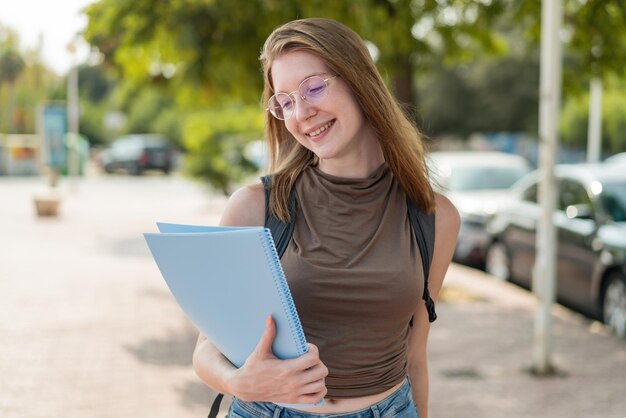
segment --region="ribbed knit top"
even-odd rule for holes
[[[316,167],[308,167],[297,180],[298,209],[294,233],[281,261],[308,341],[318,346],[321,359],[329,369],[326,384],[329,398],[357,397],[380,393],[401,382],[407,374],[407,348],[410,329],[409,322],[422,297],[424,283],[420,255],[407,215],[406,197],[387,165],[383,164],[367,178],[351,179],[328,175]]]

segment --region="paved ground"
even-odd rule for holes
[[[141,233],[154,230],[154,221],[215,224],[226,200],[178,177],[150,176],[135,178],[115,176],[87,178],[72,190],[65,181],[61,186],[63,201],[59,219],[37,219],[31,197],[45,183],[39,178],[0,178],[0,418],[151,417],[205,417],[211,392],[196,380],[189,364],[196,334],[170,296],[142,240]],[[536,378],[526,372],[531,363],[534,300],[527,292],[497,281],[475,270],[453,265],[447,277],[442,301],[438,305],[439,318],[432,328],[430,344],[431,372],[431,418],[510,418],[545,417],[626,418],[626,342],[607,334],[603,327],[562,309],[556,309],[554,361],[560,371],[556,377]]]

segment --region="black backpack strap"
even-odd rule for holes
[[[221,402],[224,396],[222,393],[219,393],[215,399],[212,405],[209,413],[208,418],[216,418],[219,412],[220,408]]]
[[[428,278],[434,250],[435,232],[435,217],[434,213],[428,214],[419,208],[407,197],[407,204],[409,220],[418,244],[422,261],[424,276],[424,290],[422,298],[425,302],[429,317],[429,322],[434,322],[437,317],[435,310],[435,305],[430,295],[428,284]]]
[[[265,194],[265,202],[266,206],[265,217],[265,227],[270,229],[279,257],[280,259],[285,251],[293,234],[295,223],[297,204],[295,189],[291,191],[288,204],[290,216],[290,223],[285,223],[274,216],[270,209],[270,198],[272,183],[271,176],[268,175],[261,177],[264,186]]]

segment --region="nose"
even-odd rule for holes
[[[315,114],[315,106],[311,104],[304,100],[301,96],[296,94],[293,98],[295,105],[294,115],[297,121],[303,121],[309,118]]]

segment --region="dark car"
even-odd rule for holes
[[[487,221],[509,197],[508,188],[531,170],[527,160],[521,156],[508,153],[489,151],[438,151],[429,155],[435,189],[449,198],[460,212],[461,224],[454,255],[454,261],[480,268],[484,266],[485,256],[490,237],[486,229]]]
[[[558,236],[556,265],[557,297],[561,303],[589,316],[603,321],[622,337],[626,337],[626,171],[617,166],[605,164],[558,165],[555,170],[558,185],[557,210],[552,217]],[[521,180],[512,189],[514,198],[494,216],[488,227],[494,238],[488,249],[486,267],[488,272],[502,279],[509,279],[526,287],[531,287],[536,248],[536,229],[540,215],[540,208],[537,202],[537,190],[538,176],[536,171]]]
[[[168,140],[164,136],[149,134],[135,134],[121,137],[112,142],[111,146],[104,152],[101,158],[101,162],[104,169],[107,173],[112,173],[119,170],[123,170],[133,175],[140,175],[146,170],[160,170],[167,174],[171,171],[173,163],[173,150]]]

